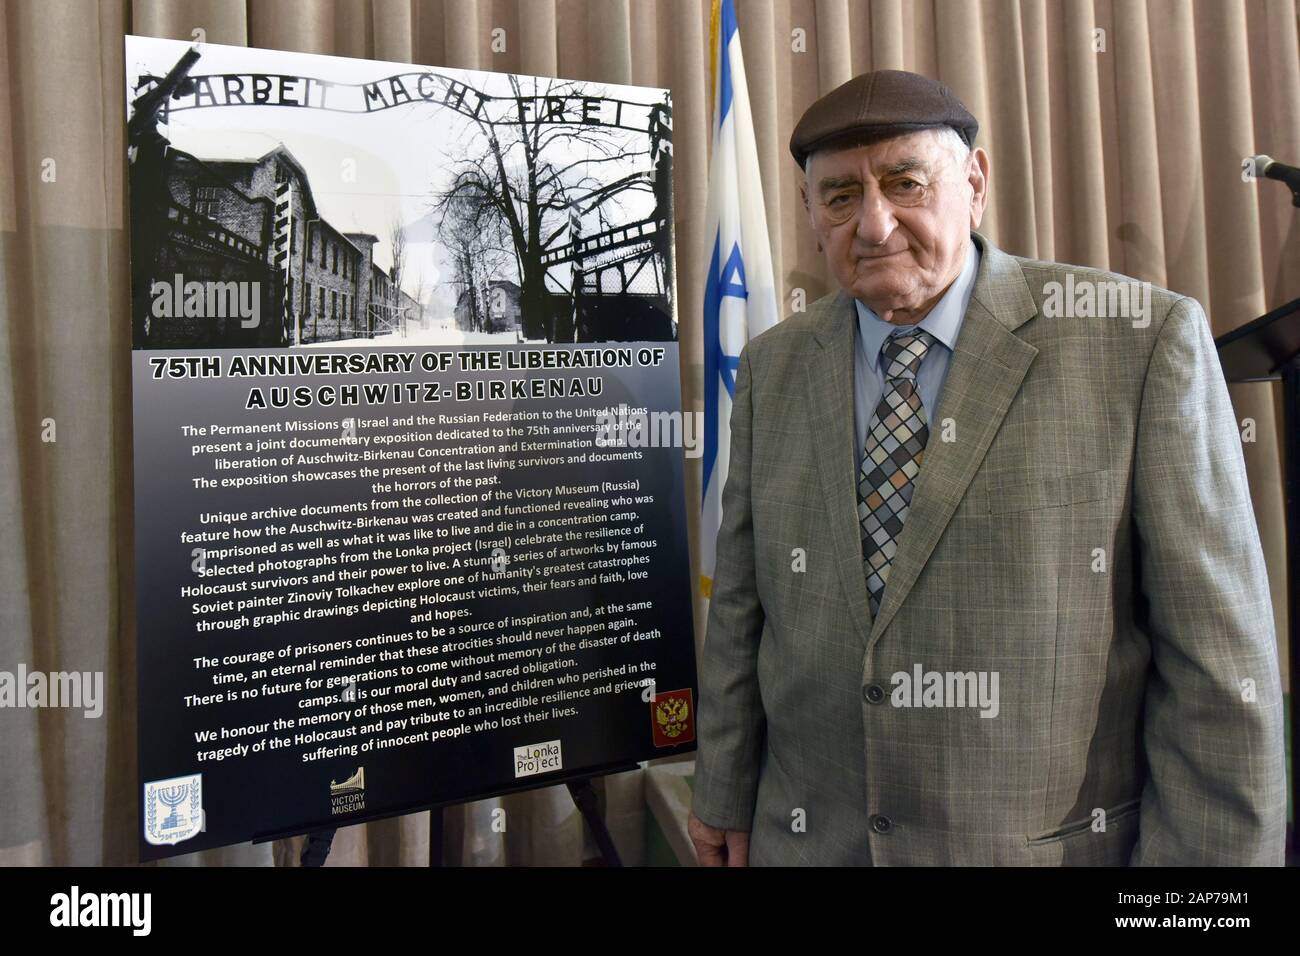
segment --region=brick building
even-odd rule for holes
[[[305,169],[283,144],[253,159],[200,158],[171,147],[167,186],[172,206],[171,219],[196,234],[206,234],[214,251],[207,256],[195,254],[188,239],[184,256],[169,256],[166,248],[157,249],[158,273],[167,274],[162,262],[182,257],[187,281],[228,278],[235,266],[243,266],[237,277],[262,279],[264,304],[261,328],[237,341],[225,341],[221,344],[275,345],[304,344],[374,336],[409,328],[422,320],[422,308],[406,293],[393,287],[390,274],[375,264],[373,254],[378,237],[366,233],[343,233],[319,214]],[[190,319],[186,328],[175,319],[162,337],[168,345],[205,344],[213,340],[212,330],[201,327],[204,320]],[[160,240],[160,246],[177,245],[178,229]]]
[[[499,332],[518,331],[521,327],[521,291],[518,284],[510,280],[498,279],[489,281],[486,289],[471,290],[464,288],[458,294],[454,312],[456,327],[464,331]]]

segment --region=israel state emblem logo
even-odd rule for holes
[[[651,701],[652,727],[655,745],[659,747],[675,746],[694,740],[694,724],[691,688],[657,693]]]
[[[201,773],[146,783],[144,789],[145,838],[148,843],[159,846],[172,845],[196,836],[203,828],[202,790]]]

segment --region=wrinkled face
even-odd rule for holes
[[[840,286],[887,321],[910,325],[929,311],[960,272],[966,256],[970,230],[978,227],[987,198],[988,158],[978,147],[964,161],[956,153],[947,134],[939,130],[924,130],[866,145],[814,152],[809,158],[801,194],[830,269]]]

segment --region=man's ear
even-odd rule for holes
[[[818,229],[816,221],[811,209],[808,193],[808,181],[805,173],[800,182],[800,194],[803,206],[813,233],[817,235]],[[823,251],[823,245],[819,238],[816,243],[816,248],[819,253]]]
[[[983,148],[977,147],[972,151],[968,168],[968,181],[972,190],[970,206],[970,223],[972,229],[978,229],[989,197],[990,161],[987,153]]]

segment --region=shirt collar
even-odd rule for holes
[[[920,322],[910,326],[900,326],[889,323],[880,318],[859,300],[854,300],[858,318],[859,339],[872,366],[878,370],[881,347],[886,337],[893,333],[901,334],[918,327],[926,330],[951,351],[955,349],[955,343],[971,297],[979,267],[980,255],[975,241],[971,239],[963,269],[936,305]]]

